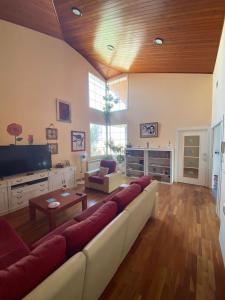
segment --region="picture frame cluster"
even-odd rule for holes
[[[56,120],[60,122],[69,123],[73,122],[72,121],[71,114],[71,104],[68,102],[60,99],[56,99]],[[85,151],[86,140],[85,132],[83,131],[78,131],[72,130],[71,133],[71,152]],[[45,130],[46,137],[47,143],[49,146],[50,151],[52,155],[58,154],[58,142],[54,142],[58,140],[58,129],[53,126],[55,125],[51,124]]]

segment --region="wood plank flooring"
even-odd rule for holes
[[[160,185],[155,218],[148,222],[133,246],[130,252],[121,265],[101,297],[101,300],[213,300],[225,300],[225,273],[218,241],[219,225],[215,212],[215,208],[210,191],[206,188],[182,184],[174,184],[172,185]],[[48,224],[46,218],[40,213],[35,223],[30,223],[27,207],[4,217],[17,231],[26,243],[30,244],[48,232]],[[82,208],[78,205],[60,214],[57,220],[58,225],[70,218]],[[106,196],[102,192],[88,191],[89,207]],[[78,190],[82,191],[84,187],[80,186]]]
[[[122,300],[126,299],[133,300],[217,300],[225,300],[225,272],[219,247],[218,236],[219,225],[215,212],[215,207],[209,190],[205,188],[196,186],[181,184],[176,184],[172,185],[161,185],[160,187],[155,219],[148,222],[128,255],[120,267],[103,294],[101,300]]]

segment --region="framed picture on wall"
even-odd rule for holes
[[[63,100],[57,99],[56,100],[56,107],[57,121],[58,121],[64,122],[71,123],[71,107],[70,103],[67,102]]]
[[[57,154],[58,154],[58,143],[48,143],[50,151],[52,155]]]
[[[72,152],[81,151],[85,151],[85,132],[79,131],[71,131],[71,150]]]
[[[46,139],[49,140],[57,140],[58,138],[58,130],[55,128],[48,127],[50,128],[46,128]]]
[[[158,122],[154,122],[150,123],[146,123],[140,124],[140,136],[141,138],[145,138],[158,137]]]

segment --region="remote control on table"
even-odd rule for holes
[[[83,195],[83,193],[77,192],[76,191],[76,195],[81,196]]]

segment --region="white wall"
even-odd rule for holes
[[[152,147],[158,146],[167,147],[169,140],[173,146],[175,145],[176,131],[177,128],[191,127],[210,126],[211,122],[212,96],[212,74],[129,74],[129,97],[128,110],[120,113],[115,113],[113,119],[113,123],[128,123],[128,141],[134,146],[141,146],[146,147],[146,142],[149,142]],[[159,122],[159,137],[150,139],[144,138],[140,138],[140,131],[139,127],[140,123],[155,122]]]
[[[6,129],[7,125],[14,122],[23,125],[23,131],[22,136],[24,139],[21,144],[27,144],[27,138],[28,134],[34,134],[34,144],[41,144],[46,143],[45,129],[52,122],[58,130],[58,137],[59,154],[53,156],[53,162],[54,164],[62,160],[70,160],[70,163],[79,165],[79,153],[71,152],[71,147],[70,134],[71,130],[86,131],[86,143],[88,150],[90,146],[89,141],[89,122],[102,122],[102,115],[96,111],[89,109],[88,88],[88,72],[91,72],[100,77],[97,71],[76,51],[63,41],[35,31],[15,24],[0,20],[0,34],[1,38],[0,55],[0,145],[6,145],[14,142],[14,138],[7,133]],[[56,121],[56,98],[62,99],[71,103],[72,115],[72,123],[65,123]]]
[[[212,113],[212,125],[216,124],[222,120],[225,113],[225,25],[224,25],[217,57],[213,75],[213,92]]]

